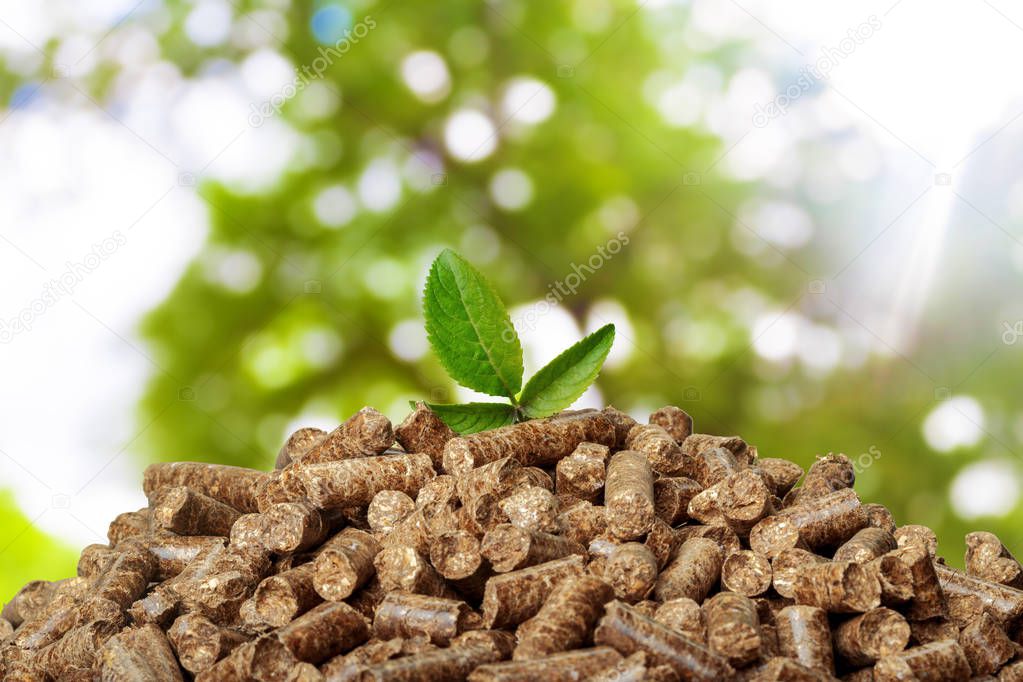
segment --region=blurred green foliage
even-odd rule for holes
[[[5,521],[0,526],[0,565],[4,566],[0,573],[0,593],[4,602],[29,580],[38,579],[55,580],[74,575],[79,551],[58,542],[35,528],[32,521],[22,514],[9,491],[0,490],[0,514]]]

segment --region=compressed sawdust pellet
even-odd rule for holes
[[[643,425],[613,408],[572,412],[458,438],[423,404],[398,430],[399,450],[387,419],[367,408],[330,434],[309,428],[291,434],[272,472],[198,463],[155,465],[145,472],[144,488],[153,506],[119,515],[108,527],[108,543],[83,549],[76,579],[30,582],[0,613],[0,678],[14,680],[175,679],[185,671],[199,682],[226,680],[628,680],[829,680],[940,679],[1014,680],[1023,678],[1018,656],[1023,614],[1020,566],[996,536],[978,532],[967,537],[966,573],[949,568],[937,554],[937,538],[926,526],[896,526],[888,509],[876,503],[862,504],[852,487],[854,470],[844,454],[818,458],[798,487],[802,467],[783,459],[763,457],[740,437],[692,433],[689,416],[677,408],[662,408]]]
[[[395,440],[391,423],[386,417],[374,409],[367,407],[358,412],[327,435],[315,446],[304,452],[296,461],[305,464],[333,461],[350,458],[361,458],[379,455],[389,448]]]
[[[810,669],[833,675],[835,671],[834,659],[832,649],[832,635],[826,611],[817,607],[804,605],[793,605],[781,609],[775,616],[775,629],[778,651],[781,656],[787,657]]]
[[[151,623],[140,627],[126,629],[107,640],[99,653],[100,676],[104,682],[138,682],[142,680],[157,680],[171,682],[183,680],[180,668],[165,634],[160,628]]]
[[[629,603],[634,603],[646,598],[653,589],[658,573],[658,559],[645,545],[634,542],[628,542],[614,547],[607,557],[603,572],[604,578],[613,589],[615,597]]]
[[[603,613],[604,605],[613,598],[612,587],[600,579],[590,576],[580,576],[563,580],[557,584],[538,613],[520,625],[517,631],[518,646],[514,650],[513,659],[518,660],[539,659],[554,653],[581,647],[591,635],[597,621]]]
[[[408,593],[392,592],[378,605],[373,623],[373,631],[375,636],[382,639],[388,639],[397,637],[408,638],[418,635],[426,635],[434,644],[446,646],[458,635],[478,622],[478,617],[464,601]]]
[[[834,630],[834,649],[844,661],[855,667],[867,666],[874,663],[879,659],[903,650],[909,643],[911,631],[909,625],[903,616],[897,612],[882,606],[842,622]]]
[[[430,456],[436,468],[441,468],[444,447],[446,443],[457,435],[436,415],[422,402],[418,402],[413,412],[398,426],[394,428],[394,435],[399,444],[408,452],[424,453]]]
[[[986,532],[972,532],[965,537],[966,545],[965,564],[967,573],[973,576],[1019,589],[1023,586],[1023,568],[995,534]]]
[[[680,547],[676,556],[668,566],[658,576],[655,586],[654,593],[659,601],[665,601],[682,597],[686,597],[701,603],[719,581],[723,558],[723,554],[719,546],[714,542],[705,538],[694,538],[687,541]]]
[[[772,565],[768,558],[750,550],[742,550],[725,556],[721,570],[721,582],[723,588],[749,597],[753,597],[761,595],[768,591],[772,585],[773,575]]]
[[[955,640],[942,640],[902,651],[880,659],[874,667],[874,681],[879,682],[890,682],[898,680],[912,680],[921,679],[936,682],[950,682],[966,680],[972,676],[969,664],[960,645]]]
[[[185,486],[230,506],[241,512],[249,513],[258,511],[255,490],[267,475],[265,472],[234,466],[195,462],[154,463],[147,467],[143,476],[143,491],[151,500],[157,491],[169,488]]]
[[[665,406],[651,413],[649,417],[649,423],[658,425],[666,431],[677,443],[681,444],[692,434],[693,420],[691,416],[681,409],[675,406]]]
[[[307,452],[322,442],[328,434],[321,429],[314,427],[304,427],[298,429],[290,435],[277,454],[274,468],[278,470],[282,469],[293,461],[297,461]]]
[[[391,532],[396,524],[416,510],[416,502],[406,493],[394,490],[383,490],[376,494],[368,506],[367,515],[367,520],[374,533],[383,534]]]
[[[653,482],[653,472],[645,455],[631,450],[617,452],[609,461],[605,490],[605,506],[607,510],[607,521],[610,532],[622,540],[630,540],[640,537],[649,530],[655,517]]]
[[[508,524],[502,524],[487,532],[484,536],[480,550],[483,558],[487,559],[494,570],[500,573],[508,572],[562,558],[574,554],[585,556],[586,548],[570,539],[563,536],[528,530]]]
[[[642,650],[653,665],[668,665],[681,677],[690,680],[716,680],[729,677],[733,671],[726,660],[699,644],[690,640],[621,602],[614,601],[605,606],[605,614],[599,622],[594,634],[594,643],[610,647],[627,656]]]

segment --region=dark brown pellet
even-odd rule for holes
[[[1023,591],[993,582],[970,576],[965,573],[940,564],[934,564],[935,571],[940,581],[941,588],[948,600],[948,615],[959,627],[964,628],[985,610],[1004,627],[1018,621],[1023,615]]]
[[[102,621],[92,621],[71,630],[57,641],[39,651],[33,662],[53,678],[59,680],[68,679],[75,669],[90,669],[96,662],[98,653],[103,644],[118,632],[120,625]]]
[[[721,570],[721,585],[728,590],[749,597],[760,596],[769,590],[772,584],[773,574],[771,562],[764,556],[750,550],[744,550],[726,555]]]
[[[553,655],[543,659],[519,661],[482,665],[476,668],[468,677],[469,682],[577,682],[617,664],[623,659],[613,648],[599,646],[591,649],[579,649]]]
[[[710,650],[727,660],[732,666],[741,667],[757,659],[761,649],[761,640],[760,625],[755,604],[747,597],[731,592],[720,592],[704,602],[703,607],[707,631],[707,643]]]
[[[231,546],[242,550],[257,551],[265,549],[263,541],[267,533],[267,517],[261,513],[243,514],[232,526],[229,537]]]
[[[693,421],[692,417],[681,409],[675,406],[665,406],[651,413],[648,423],[658,425],[668,432],[675,441],[680,444],[686,440],[692,433]]]
[[[291,480],[292,488],[286,488],[284,483],[283,470],[274,470],[267,473],[263,480],[257,484],[255,495],[258,512],[264,512],[274,505],[279,503],[295,501],[304,499],[304,492],[295,480]]]
[[[923,545],[910,545],[888,553],[909,568],[912,581],[913,596],[907,614],[910,620],[922,620],[944,616],[947,612],[947,603],[943,589],[930,556]],[[891,582],[891,580],[881,577],[882,582]]]
[[[513,457],[525,466],[537,466],[552,465],[570,454],[581,442],[591,442],[611,446],[615,440],[615,429],[611,422],[600,412],[589,411],[580,413],[557,416],[546,419],[529,421],[452,439],[445,446],[443,461],[445,471],[460,477],[474,468],[505,457]]]
[[[76,573],[80,577],[88,578],[97,576],[103,573],[118,556],[118,551],[104,544],[91,544],[83,548],[78,560]]]
[[[888,554],[865,564],[866,568],[873,573],[881,585],[882,604],[891,607],[901,607],[914,598],[916,581],[914,578],[912,564],[908,564],[896,556]],[[923,605],[928,589],[925,584],[921,589],[922,600],[919,612],[923,613],[927,608]],[[940,596],[935,603],[941,608]],[[933,586],[935,577],[930,580]]]
[[[318,603],[322,600],[314,588],[313,581],[316,569],[315,563],[309,562],[271,576],[259,583],[254,595],[256,610],[265,621],[278,627],[286,624]]]
[[[415,409],[394,431],[395,438],[407,452],[424,453],[429,455],[438,469],[442,466],[443,451],[446,443],[458,435],[422,402],[418,402]]]
[[[672,527],[688,519],[688,507],[691,500],[703,490],[702,486],[694,480],[686,477],[667,477],[661,476],[654,483],[655,514]]]
[[[741,550],[742,545],[736,533],[730,528],[726,526],[684,526],[676,531],[676,544],[680,546],[686,541],[693,538],[704,538],[714,541],[720,548],[725,555]]]
[[[653,473],[646,457],[641,453],[626,450],[617,453],[610,459],[605,487],[605,506],[607,510],[607,521],[610,532],[622,540],[636,539],[646,533],[652,525],[655,515],[653,484]]]
[[[560,511],[558,518],[559,531],[565,536],[584,545],[588,545],[591,540],[599,535],[607,532],[606,508],[602,506],[596,506],[586,502],[580,502]]]
[[[446,646],[458,635],[479,621],[479,618],[464,601],[422,595],[393,592],[387,595],[377,608],[373,624],[374,635],[382,640],[396,637],[409,638],[418,635],[426,635],[435,645]]]
[[[497,572],[503,573],[558,559],[574,554],[585,556],[587,551],[582,545],[562,536],[528,530],[508,524],[503,524],[485,533],[481,547],[481,554]]]
[[[482,565],[481,545],[479,539],[467,531],[461,530],[454,530],[439,534],[433,539],[430,550],[430,561],[440,575],[450,580],[456,580],[468,578],[476,573]]]
[[[285,442],[279,451],[275,461],[275,470],[282,469],[293,461],[297,461],[307,452],[321,443],[327,437],[328,433],[316,427],[303,427],[292,433]]]
[[[599,622],[594,634],[594,643],[609,646],[627,656],[642,650],[653,665],[670,665],[680,677],[689,680],[716,680],[727,677],[734,672],[725,660],[701,645],[688,639],[621,602],[615,601],[606,605],[605,614]]]
[[[898,527],[893,534],[900,548],[912,545],[916,545],[924,547],[932,557],[936,555],[937,549],[937,539],[933,530],[925,526],[916,524],[910,524]]]
[[[958,639],[975,676],[992,675],[1010,659],[1016,655],[1016,647],[1006,634],[1001,625],[989,614],[984,611],[960,632]]]
[[[294,477],[300,482],[310,502],[318,508],[339,508],[355,506],[367,506],[375,495],[382,490],[397,490],[410,495],[416,494],[420,487],[435,475],[429,456],[421,454],[401,454],[366,457],[309,463],[300,462],[284,470],[283,478]]]
[[[410,547],[389,547],[378,553],[374,560],[378,579],[385,591],[398,590],[433,596],[453,598],[457,596],[452,589],[423,556]]]
[[[611,586],[597,578],[588,575],[565,579],[556,585],[541,609],[535,616],[521,624],[517,631],[518,644],[513,655],[515,660],[537,659],[579,647],[588,640],[597,621],[603,613],[604,605],[614,597]]]
[[[781,609],[775,616],[775,628],[779,655],[793,659],[805,667],[833,675],[835,670],[832,648],[832,635],[827,615],[823,609],[806,605],[793,605]]]
[[[794,597],[797,604],[805,604],[822,608],[831,613],[862,613],[879,606],[881,590],[877,578],[861,565],[847,562],[827,562],[807,567],[797,575],[793,588]]]
[[[667,476],[679,476],[690,470],[692,466],[687,466],[688,460],[684,457],[680,446],[668,431],[656,424],[634,426],[629,434],[626,445],[629,450],[640,452],[646,457],[652,469],[659,474]]]
[[[833,556],[834,561],[848,561],[856,563],[867,563],[897,548],[897,543],[891,534],[884,530],[872,527],[865,527],[859,531],[850,539],[836,550]]]
[[[369,628],[364,618],[348,604],[337,602],[326,602],[318,605],[276,631],[276,636],[299,661],[317,664],[331,657],[350,650],[366,641],[369,637]]]
[[[852,487],[855,481],[855,471],[852,461],[843,454],[829,454],[817,459],[808,471],[801,486],[795,492],[795,499],[792,500],[792,504],[806,503],[809,499],[825,496],[840,490]]]
[[[224,538],[219,536],[182,536],[171,533],[158,533],[138,541],[154,558],[156,562],[152,577],[152,581],[163,581],[168,580],[178,575],[197,557],[202,553],[214,547],[223,547],[225,543]]]
[[[373,408],[365,407],[323,438],[319,444],[303,453],[298,460],[301,464],[308,464],[328,462],[351,458],[363,458],[379,455],[389,448],[394,441],[394,435],[391,423],[386,417]]]
[[[609,583],[618,599],[631,603],[645,599],[653,589],[658,573],[658,559],[645,545],[635,542],[629,542],[615,546],[607,558],[604,570],[604,579]]]
[[[607,460],[610,454],[607,446],[583,443],[571,454],[556,464],[556,490],[559,495],[571,495],[579,499],[594,502],[598,501],[604,488]]]
[[[719,546],[714,542],[705,538],[693,538],[684,543],[671,563],[661,572],[656,581],[654,592],[659,602],[682,597],[686,597],[698,602],[702,602],[719,580],[723,558],[723,554]]]
[[[632,428],[636,426],[638,422],[634,418],[612,406],[607,406],[602,412],[606,418],[610,421],[613,427],[615,436],[613,444],[609,443],[616,450],[625,449],[628,435]]]
[[[103,682],[171,682],[183,680],[178,663],[163,631],[155,625],[149,624],[139,627],[126,629],[107,640],[99,653],[100,676]]]
[[[110,545],[115,547],[122,541],[130,538],[148,535],[152,531],[153,523],[151,510],[147,507],[137,511],[120,513],[109,525],[107,535]]]
[[[804,545],[812,549],[836,547],[847,541],[866,525],[866,515],[855,492],[850,489],[843,489],[836,492],[809,499],[804,503],[785,509],[782,513],[765,518],[751,529],[749,540],[752,549],[772,558],[783,549]]]
[[[194,674],[204,671],[228,654],[239,645],[249,640],[248,636],[236,630],[221,626],[198,614],[186,614],[177,618],[166,634],[174,649],[183,668]]]
[[[874,667],[874,682],[892,682],[902,680],[926,680],[930,682],[953,682],[970,679],[971,675],[970,667],[963,651],[959,644],[952,640],[943,640],[912,648],[880,659]]]
[[[719,436],[706,434],[692,433],[682,444],[683,454],[694,456],[702,455],[706,451],[718,448],[724,449],[730,452],[740,461],[748,462],[749,445],[739,436]]]
[[[482,603],[483,625],[488,628],[504,628],[516,625],[534,616],[540,609],[557,583],[569,577],[582,575],[583,559],[576,554],[566,558],[491,577],[487,582]]]
[[[883,505],[875,503],[862,504],[863,509],[867,516],[868,526],[882,529],[894,535],[896,529],[896,525],[893,516],[888,508]]]
[[[886,656],[894,654],[905,649],[909,642],[911,633],[910,626],[902,615],[890,609],[882,607],[871,610],[843,622],[836,627],[834,633],[834,646],[837,653],[849,664],[856,667],[867,666]]]
[[[370,502],[367,512],[367,520],[374,533],[385,534],[391,532],[398,523],[416,510],[416,503],[408,494],[394,490],[385,490],[377,493]]]
[[[49,602],[55,597],[59,590],[59,582],[53,582],[45,580],[36,580],[25,584],[3,607],[0,616],[9,621],[15,627],[20,626],[24,621],[33,619],[42,612]]]
[[[947,639],[957,640],[961,630],[955,623],[948,619],[939,617],[920,621],[910,621],[911,636],[910,641],[912,645],[919,645]]]
[[[143,481],[143,490],[148,498],[153,499],[153,495],[159,490],[175,487],[186,486],[232,507],[241,512],[249,513],[258,511],[256,499],[256,490],[267,474],[256,470],[226,465],[195,462],[162,462],[149,465],[144,472]]]
[[[804,474],[802,467],[797,464],[781,458],[761,458],[756,460],[754,466],[762,475],[772,494],[777,497],[782,498],[788,493]]]
[[[558,530],[558,504],[554,495],[549,491],[543,488],[535,486],[527,486],[510,495],[499,502],[499,507],[511,524],[527,530],[550,533]]]
[[[968,574],[982,579],[1016,588],[1023,588],[1023,567],[1001,542],[995,534],[986,532],[972,532],[965,537],[966,544],[965,565]]]
[[[643,544],[656,558],[658,571],[667,565],[673,556],[678,546],[678,538],[673,528],[659,518],[655,518],[650,530],[647,534]]]
[[[126,609],[143,594],[156,571],[157,563],[155,557],[142,547],[136,546],[127,548],[115,559],[107,570],[91,587],[89,591],[94,598],[107,599],[119,605],[122,609]]]
[[[368,682],[432,682],[436,680],[449,680],[453,682],[460,682],[466,679],[473,670],[477,670],[486,664],[496,660],[493,652],[486,647],[471,645],[429,651],[368,666],[359,679]]]
[[[697,455],[688,456],[686,468],[681,474],[697,480],[704,488],[709,488],[732,474],[745,468],[736,457],[732,451],[722,447],[715,447],[701,451]]]
[[[158,490],[153,510],[153,520],[158,527],[182,535],[215,535],[228,536],[232,525],[242,513],[234,508],[188,487],[180,487]]]
[[[707,637],[704,613],[699,604],[691,599],[685,597],[665,601],[659,605],[653,615],[654,620],[683,635],[688,639],[701,644],[705,644]]]
[[[753,471],[745,470],[730,475],[719,483],[718,506],[726,524],[742,537],[748,536],[751,528],[762,519],[774,512],[772,496],[762,477]]]

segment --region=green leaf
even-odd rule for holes
[[[453,430],[463,435],[496,428],[510,424],[514,421],[515,413],[514,406],[504,403],[475,403],[448,405],[427,404],[427,406]]]
[[[451,377],[464,386],[490,395],[507,397],[513,401],[521,386],[523,370],[521,344],[504,305],[489,282],[463,258],[446,248],[433,263],[426,284],[424,295],[424,314],[429,341],[438,358]]]
[[[583,339],[562,353],[532,377],[523,390],[519,402],[524,413],[531,418],[546,417],[568,407],[579,398],[596,378],[613,344],[615,333],[614,324],[609,324]]]

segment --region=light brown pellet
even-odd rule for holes
[[[612,587],[601,580],[590,575],[564,579],[555,586],[543,606],[537,614],[520,625],[517,631],[518,644],[513,655],[515,660],[539,659],[552,654],[576,648],[584,644],[590,635],[597,621],[603,613],[604,605],[613,598]]]
[[[216,535],[227,536],[233,524],[241,514],[236,509],[188,487],[179,487],[158,490],[153,508],[153,520],[158,527],[182,535]]]
[[[148,507],[137,511],[121,513],[115,517],[108,527],[107,535],[110,545],[116,547],[120,542],[133,537],[145,536],[151,533],[153,525],[152,512]]]
[[[692,434],[693,418],[683,410],[675,406],[665,406],[651,413],[649,419],[649,424],[655,424],[663,428],[677,443],[681,444]]]
[[[847,562],[827,562],[806,567],[797,575],[793,588],[793,595],[797,604],[805,604],[818,607],[832,613],[861,613],[880,606],[881,589],[876,577],[861,565]]]
[[[654,593],[660,602],[685,597],[701,603],[719,581],[723,557],[720,547],[714,542],[705,538],[693,538],[685,542],[678,551],[676,556],[671,562],[658,576],[655,584]]]
[[[909,622],[911,631],[910,644],[915,645],[925,644],[946,639],[958,640],[960,628],[949,619],[940,617],[924,620]]]
[[[747,597],[731,592],[720,592],[704,602],[703,607],[707,631],[707,643],[711,651],[726,659],[732,666],[741,667],[757,659],[761,650],[761,640],[760,625],[755,604]]]
[[[896,526],[893,515],[888,508],[883,505],[875,503],[862,504],[863,509],[867,516],[868,526],[878,528],[884,530],[893,535],[896,530]]]
[[[568,557],[504,574],[498,574],[488,579],[482,602],[483,626],[489,628],[504,628],[516,625],[534,616],[539,610],[556,584],[565,578],[582,575],[584,559],[576,554]]]
[[[60,680],[67,679],[78,669],[91,669],[97,661],[97,655],[103,644],[117,633],[121,626],[109,622],[101,621],[92,621],[71,630],[57,641],[39,651],[32,662],[54,679]]]
[[[856,667],[866,666],[874,663],[879,659],[903,650],[909,642],[911,633],[910,626],[902,615],[890,609],[881,607],[852,618],[839,624],[834,630],[834,646],[837,653],[849,664]]]
[[[376,555],[374,562],[378,579],[385,591],[398,590],[433,596],[453,598],[457,596],[452,589],[423,556],[410,547],[390,547],[382,550]]]
[[[755,461],[754,467],[763,475],[765,482],[774,496],[782,498],[788,493],[804,474],[803,469],[797,464],[781,458],[760,458]]]
[[[451,530],[437,535],[433,540],[430,550],[430,561],[440,575],[450,580],[465,579],[475,574],[480,568],[483,562],[480,541],[475,535],[463,530]]]
[[[679,546],[689,539],[694,538],[704,538],[714,541],[721,549],[725,555],[738,551],[742,548],[741,541],[733,530],[726,526],[684,526],[676,530],[676,542]]]
[[[287,648],[297,660],[309,663],[318,664],[340,653],[348,651],[369,639],[369,629],[364,618],[348,604],[337,602],[326,602],[318,605],[279,629],[274,634]]]
[[[470,645],[445,649],[438,649],[374,664],[367,667],[359,678],[368,682],[432,682],[436,680],[450,680],[454,682],[465,680],[470,673],[495,660],[494,653],[486,647]]]
[[[442,464],[443,450],[446,443],[458,435],[422,402],[417,402],[415,410],[394,430],[395,438],[407,452],[424,453],[430,456],[436,468],[440,468]]]
[[[1023,616],[1023,591],[993,582],[970,576],[965,573],[940,564],[934,563],[934,569],[939,579],[941,588],[948,600],[948,615],[959,627],[964,628],[985,610],[1000,623],[1006,625],[1016,622]]]
[[[943,640],[912,648],[880,659],[874,667],[874,682],[890,682],[922,679],[931,682],[955,682],[969,679],[971,675],[970,667],[963,651],[959,644],[952,640]]]
[[[257,587],[254,596],[256,610],[265,621],[278,627],[285,625],[298,616],[314,606],[322,600],[313,587],[313,580],[315,573],[315,566],[313,561],[265,578]]]
[[[653,615],[654,620],[683,635],[688,639],[701,644],[706,644],[707,635],[704,613],[699,604],[691,599],[683,597],[681,598],[668,600],[658,605]]]
[[[842,489],[851,488],[855,481],[855,470],[852,462],[845,454],[830,454],[818,458],[807,472],[802,484],[795,492],[794,498],[790,504],[806,503],[809,499],[821,497]]]
[[[162,462],[149,465],[143,473],[143,491],[150,500],[158,490],[175,487],[185,486],[230,506],[241,512],[248,513],[257,512],[256,490],[267,474],[261,471],[234,466],[195,462]]]
[[[887,554],[895,558],[909,568],[912,581],[912,597],[907,614],[910,620],[922,620],[945,616],[948,610],[945,594],[929,554],[924,545],[908,545]],[[892,582],[882,575],[881,580],[885,582]]]
[[[373,561],[380,549],[379,544],[371,534],[354,528],[346,528],[326,542],[322,547],[313,561],[313,585],[315,590],[322,598],[332,601],[341,601],[366,584],[375,573]]]
[[[995,534],[986,532],[972,532],[965,537],[966,546],[965,563],[967,573],[973,576],[1019,589],[1023,587],[1023,568]]]
[[[646,598],[653,589],[658,573],[659,562],[656,557],[645,545],[635,542],[628,542],[614,547],[607,558],[603,573],[605,579],[613,589],[615,597],[629,603],[634,603]]]
[[[884,530],[868,526],[860,530],[851,538],[837,549],[832,557],[836,561],[848,561],[856,563],[867,563],[897,548],[897,543],[891,534]]]
[[[386,417],[373,408],[365,407],[339,426],[325,437],[319,444],[303,453],[298,461],[304,464],[320,463],[351,458],[361,458],[379,455],[389,448],[394,441],[394,435],[391,423]]]
[[[103,682],[138,682],[148,680],[174,682],[183,680],[176,658],[164,633],[157,625],[150,624],[123,630],[106,641],[98,655],[99,674]]]
[[[647,534],[643,544],[653,555],[656,559],[658,569],[662,569],[672,558],[679,544],[677,535],[671,527],[659,518],[655,518],[650,530]]]
[[[753,471],[745,470],[730,475],[719,483],[718,507],[726,524],[742,537],[748,536],[751,528],[762,519],[774,512],[772,496],[762,477]]]
[[[275,504],[266,513],[266,532],[263,543],[264,547],[278,554],[286,554],[304,551],[319,545],[328,537],[331,531],[331,519],[322,511],[303,501]]]
[[[709,488],[732,474],[745,468],[745,463],[740,461],[732,451],[722,447],[714,447],[700,451],[697,455],[687,456],[686,469],[680,474],[694,479],[704,487]]]
[[[1006,634],[1001,625],[985,611],[960,631],[958,639],[973,672],[977,676],[990,675],[996,672],[1010,659],[1016,655],[1016,647]]]
[[[935,534],[933,530],[925,526],[917,524],[907,524],[909,525],[899,526],[893,534],[900,548],[912,545],[918,545],[924,547],[932,557],[936,555],[938,542]]]
[[[749,540],[751,548],[772,558],[783,549],[804,545],[812,549],[836,547],[845,542],[866,525],[866,516],[853,489],[841,489],[839,491],[810,499],[803,503],[788,508],[779,514],[766,517],[751,529]]]
[[[594,648],[582,649],[555,654],[543,659],[516,661],[483,665],[476,668],[468,677],[469,682],[578,682],[622,661],[622,656],[613,649],[608,647],[599,646]]]
[[[625,449],[628,435],[632,428],[636,426],[638,422],[629,415],[612,406],[607,406],[602,412],[612,425],[614,430],[614,442],[607,444],[612,446],[615,450]]]
[[[709,450],[720,448],[729,451],[738,461],[749,462],[748,455],[750,449],[747,443],[741,438],[737,436],[719,436],[707,434],[693,433],[682,443],[683,454],[697,456]]]
[[[607,510],[607,521],[610,532],[622,540],[636,539],[646,533],[652,525],[655,514],[653,484],[653,473],[647,458],[641,453],[627,450],[616,453],[610,460],[605,487],[605,506]]]
[[[554,495],[549,491],[543,488],[535,486],[527,486],[510,495],[499,502],[499,507],[511,524],[526,530],[550,533],[558,530],[558,504]]]
[[[416,503],[409,495],[403,492],[394,490],[382,490],[375,495],[369,505],[367,512],[367,520],[374,533],[383,534],[391,532],[400,521],[416,510]]]
[[[166,634],[174,649],[183,668],[194,674],[204,671],[231,652],[235,648],[251,638],[236,630],[221,626],[198,614],[186,614],[177,618]]]
[[[868,570],[876,576],[881,586],[882,604],[889,607],[901,607],[911,600],[916,592],[915,585],[917,581],[914,577],[912,563],[907,563],[898,557],[889,553],[865,564]],[[918,608],[918,613],[925,613],[928,608],[924,603],[929,588],[937,599],[934,603],[938,611],[942,609],[940,596],[935,593],[926,585],[921,585],[921,603]],[[935,585],[936,576],[931,576],[930,585]]]
[[[688,459],[684,457],[680,446],[668,431],[656,424],[634,426],[629,434],[626,445],[629,450],[640,452],[646,457],[652,469],[660,475],[671,476],[681,476],[691,469]]]
[[[558,559],[574,554],[586,556],[586,548],[570,539],[562,536],[524,529],[510,524],[502,524],[487,532],[484,537],[481,546],[481,554],[497,572],[502,573],[512,571]]]
[[[152,555],[156,562],[151,580],[156,582],[168,580],[178,575],[200,554],[214,547],[223,547],[225,543],[224,538],[219,536],[182,536],[167,532],[154,534],[144,538],[137,538],[133,540],[139,546],[143,547]],[[120,549],[110,559],[115,559]],[[109,570],[110,564],[105,568]]]
[[[282,469],[293,461],[297,461],[307,452],[320,444],[328,436],[327,432],[315,427],[302,427],[293,432],[281,447],[276,458],[274,468],[278,470]]]
[[[386,595],[376,610],[373,626],[374,635],[384,640],[397,637],[408,638],[424,634],[435,644],[446,647],[455,637],[479,622],[479,618],[464,601],[417,594],[392,592]]]
[[[721,570],[721,585],[726,589],[748,597],[754,597],[764,594],[772,586],[773,572],[772,566],[768,558],[750,550],[744,550],[726,555]]]
[[[571,495],[579,499],[594,502],[598,501],[604,488],[606,469],[606,462],[609,456],[609,450],[606,446],[598,445],[593,446],[602,450],[594,452],[590,444],[582,443],[572,454],[558,462],[556,466],[556,490],[559,495]]]
[[[380,490],[397,490],[414,496],[421,486],[435,476],[430,456],[421,454],[399,454],[336,460],[310,463],[299,462],[283,470],[282,479],[293,477],[299,481],[310,502],[318,508],[339,508],[368,505]]]
[[[568,538],[587,546],[591,540],[599,535],[607,532],[606,508],[602,506],[596,506],[586,502],[580,502],[561,509],[557,519],[560,533]]]
[[[775,616],[775,629],[779,655],[793,659],[803,666],[834,676],[835,669],[832,648],[832,635],[827,614],[823,609],[806,605],[793,605],[781,609]]]
[[[726,660],[699,644],[688,639],[621,602],[615,601],[606,605],[605,614],[599,622],[594,634],[594,643],[609,646],[627,656],[642,650],[647,655],[652,665],[668,665],[681,677],[688,680],[714,680],[727,679],[733,672]]]

